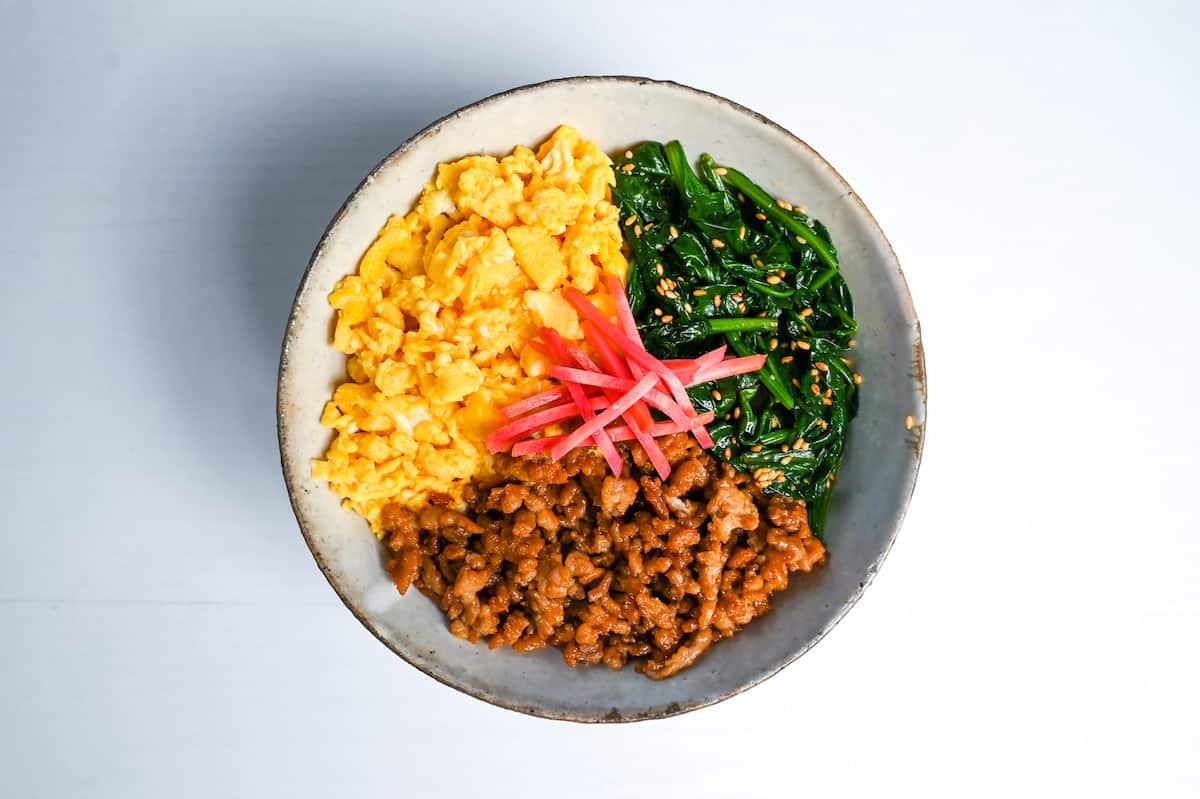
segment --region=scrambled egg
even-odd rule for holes
[[[337,387],[320,420],[336,432],[324,458],[313,461],[313,477],[327,480],[345,507],[364,516],[378,534],[381,508],[393,500],[416,507],[436,491],[458,502],[466,484],[493,468],[482,440],[501,422],[496,408],[549,386],[545,357],[528,345],[540,326],[554,327],[566,338],[582,338],[578,317],[557,290],[572,284],[603,309],[613,309],[601,278],[607,272],[624,279],[627,264],[621,250],[618,209],[611,202],[612,162],[597,145],[563,125],[535,151],[519,145],[506,157],[472,156],[439,165],[410,214],[390,217],[353,274],[341,279],[328,298],[338,315],[332,343],[348,356],[348,381]]]

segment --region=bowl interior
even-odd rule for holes
[[[523,88],[482,101],[432,125],[385,160],[350,198],[321,241],[298,293],[285,340],[279,382],[279,423],[282,461],[295,512],[314,556],[335,589],[361,622],[401,656],[440,681],[488,701],[532,714],[585,721],[628,720],[669,715],[713,703],[770,676],[814,644],[851,606],[882,561],[899,526],[916,477],[924,412],[924,378],[917,320],[896,257],[869,212],[840,176],[809,147],[766,119],[721,98],[676,84],[626,78],[575,78]],[[615,672],[603,667],[568,669],[556,649],[527,655],[469,644],[450,635],[441,612],[417,591],[398,597],[384,568],[380,546],[362,519],[340,507],[338,497],[309,475],[310,460],[321,455],[331,436],[317,421],[333,387],[345,377],[345,357],[330,346],[331,310],[325,299],[337,280],[351,271],[390,213],[406,213],[437,163],[472,153],[506,154],[516,144],[536,145],[560,123],[570,123],[611,153],[642,140],[679,138],[692,158],[706,152],[735,165],[773,192],[803,205],[830,227],[855,299],[859,325],[856,365],[865,378],[860,414],[852,426],[826,531],[830,560],[811,575],[798,575],[788,590],[776,596],[772,611],[736,636],[713,647],[690,670],[658,683],[627,669]],[[904,418],[915,416],[919,426],[906,431]]]

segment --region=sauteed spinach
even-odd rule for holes
[[[800,208],[772,196],[740,172],[703,154],[694,171],[678,141],[641,143],[617,159],[613,197],[622,214],[623,233],[632,253],[626,291],[647,350],[661,358],[694,357],[724,343],[732,355],[767,354],[766,364],[758,372],[720,380],[688,389],[697,411],[714,410],[717,420],[708,428],[715,442],[714,453],[754,478],[766,491],[806,499],[812,529],[821,534],[846,437],[847,425],[857,412],[859,378],[847,356],[857,331],[850,290],[839,269],[838,254],[827,228]]]

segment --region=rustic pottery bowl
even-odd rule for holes
[[[853,605],[880,566],[899,529],[918,473],[926,402],[919,324],[897,258],[870,212],[837,172],[803,141],[762,116],[721,97],[674,83],[627,77],[577,77],[523,87],[479,101],[435,122],[400,146],[365,178],[330,224],[315,251],[297,293],[284,340],[278,383],[278,429],[283,470],[296,518],[319,567],[353,615],[396,654],[438,681],[497,705],[540,716],[590,722],[660,718],[710,705],[759,683],[808,651]],[[644,139],[680,139],[693,159],[704,151],[738,167],[777,194],[802,203],[831,229],[854,298],[861,329],[857,344],[857,369],[866,377],[860,414],[852,426],[825,534],[831,553],[827,563],[774,598],[774,608],[735,637],[714,646],[690,670],[656,683],[631,669],[566,668],[557,649],[525,654],[470,644],[451,635],[440,611],[417,590],[399,597],[386,574],[381,547],[362,519],[340,507],[339,498],[310,476],[310,462],[326,448],[331,433],[318,423],[323,404],[345,373],[345,357],[330,346],[331,310],[326,298],[337,280],[351,271],[390,213],[407,212],[436,163],[475,153],[506,154],[515,144],[537,144],[561,123],[569,123],[613,153]]]

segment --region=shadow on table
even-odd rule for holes
[[[247,144],[247,151],[259,157],[244,161],[246,180],[231,199],[239,210],[229,235],[234,237],[239,258],[223,270],[230,300],[241,305],[235,315],[244,324],[241,334],[255,389],[238,410],[239,420],[256,474],[270,474],[281,496],[283,492],[275,432],[275,387],[281,344],[290,306],[311,254],[331,218],[367,172],[417,130],[474,98],[490,92],[487,86],[441,85],[441,91],[412,91],[400,83],[349,81],[340,86],[327,84],[315,92],[310,84],[291,97],[281,97],[278,117],[283,123]]]
[[[267,83],[280,91],[263,101],[267,88],[253,87],[230,101],[214,90],[197,113],[208,127],[188,139],[191,107],[169,94],[171,82],[163,79],[161,102],[171,104],[174,128],[162,131],[159,139],[204,163],[170,160],[138,203],[164,202],[167,207],[142,209],[149,218],[163,218],[163,225],[145,230],[147,246],[135,271],[137,283],[127,287],[143,310],[147,339],[139,345],[151,361],[185,448],[175,461],[185,484],[193,479],[208,504],[215,489],[224,492],[219,499],[249,523],[291,524],[279,465],[275,426],[275,392],[278,361],[286,319],[303,271],[329,220],[367,172],[418,129],[466,103],[508,87],[525,69],[500,75],[428,78],[426,70],[411,72],[411,80],[389,68],[385,77],[330,74],[327,65],[316,65],[311,75],[290,74]],[[178,208],[154,195],[181,200]],[[126,151],[122,164],[141,155]]]

